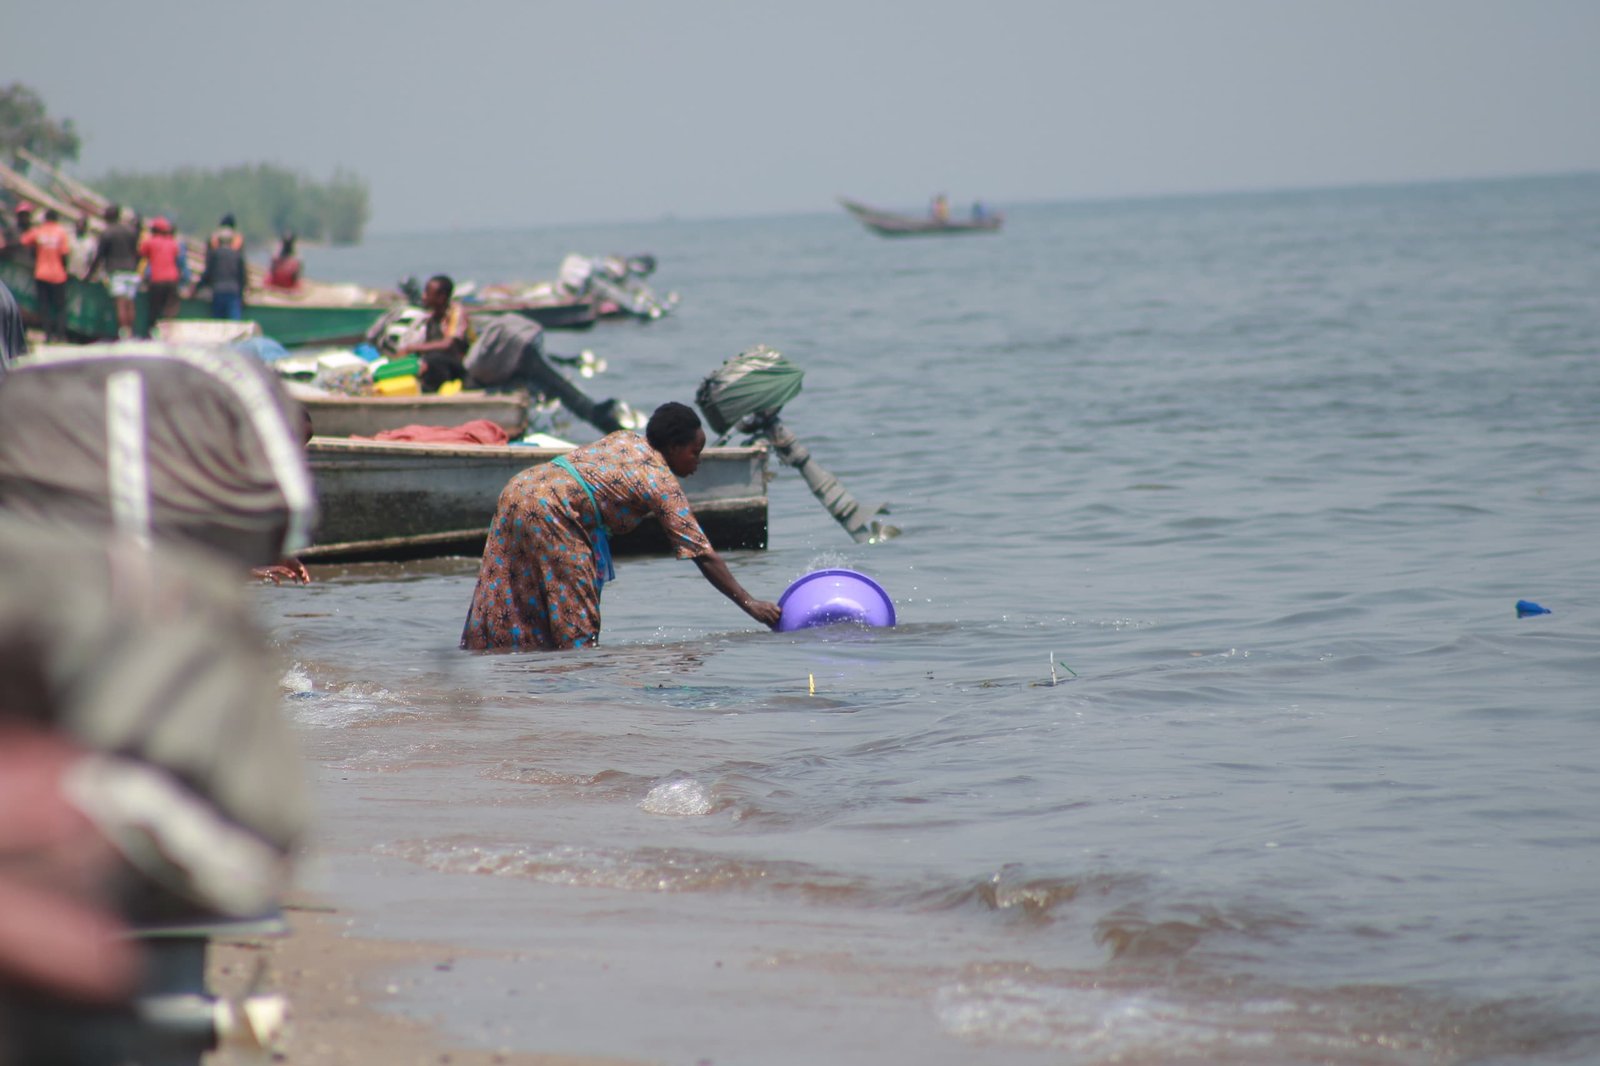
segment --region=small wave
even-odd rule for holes
[[[541,766],[524,764],[507,760],[479,771],[479,776],[484,779],[539,787],[564,793],[568,799],[578,795],[610,800],[635,796],[656,779],[618,770],[602,770],[591,773],[552,770]]]
[[[701,783],[691,778],[672,780],[656,785],[639,804],[639,808],[647,813],[666,816],[683,817],[701,816],[711,813],[714,807],[710,791]]]
[[[1084,1063],[1229,1063],[1258,1066],[1316,1062],[1331,1066],[1396,1066],[1420,1062],[1478,1061],[1569,1047],[1592,1036],[1581,1023],[1519,1010],[1515,1005],[1461,1003],[1378,986],[1314,990],[1205,978],[1164,985],[1106,978],[1102,973],[1050,972],[1022,966],[996,966],[937,988],[932,1000],[937,1019],[946,1032],[975,1044],[998,1044],[1062,1050]]]
[[[918,891],[912,904],[933,909],[953,909],[973,905],[1027,923],[1045,924],[1054,921],[1056,912],[1083,897],[1102,899],[1120,891],[1136,888],[1144,883],[1143,877],[1113,874],[1094,874],[1078,877],[1025,876],[1020,869],[1009,866],[980,881],[956,884]]]
[[[297,666],[288,672],[280,682],[286,691],[294,721],[298,724],[314,728],[327,729],[373,725],[418,717],[417,712],[410,707],[407,700],[380,685],[364,682],[340,685],[318,690],[308,673]]]
[[[1147,916],[1137,907],[1125,907],[1102,917],[1096,922],[1094,936],[1095,942],[1109,950],[1113,962],[1171,962],[1187,956],[1206,939],[1236,936],[1248,940],[1269,940],[1300,924],[1288,916],[1255,910],[1229,912],[1209,905],[1195,904],[1184,907],[1170,916]]]
[[[281,677],[279,682],[280,688],[289,698],[297,698],[310,695],[315,691],[314,684],[308,671],[299,662],[290,666]]]
[[[810,902],[844,901],[861,898],[866,890],[861,882],[801,863],[746,860],[680,849],[646,849],[626,850],[567,845],[543,848],[514,844],[490,844],[461,841],[411,841],[379,846],[377,853],[402,858],[441,872],[520,877],[551,885],[666,893],[762,890],[796,894]]]

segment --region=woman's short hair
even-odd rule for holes
[[[696,412],[686,404],[670,401],[658,407],[653,413],[647,425],[646,436],[649,443],[655,450],[663,452],[668,448],[694,442],[697,431],[702,428],[701,420]]]

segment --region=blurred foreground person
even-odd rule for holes
[[[27,353],[26,333],[21,310],[9,288],[0,280],[0,381],[4,378],[5,373],[16,359]]]
[[[0,381],[0,729],[32,746],[2,740],[6,789],[27,789],[35,799],[21,806],[0,800],[0,1062],[139,1062],[138,1055],[99,1059],[107,1030],[140,1024],[130,1005],[129,945],[103,936],[114,927],[258,916],[276,909],[289,883],[291,855],[308,827],[309,803],[303,768],[281,706],[278,678],[240,581],[246,567],[271,565],[305,543],[312,519],[312,489],[301,448],[298,416],[262,365],[224,350],[128,343],[80,348],[44,348]],[[118,998],[122,1006],[74,1015],[63,1001]],[[57,909],[59,923],[29,922],[40,907]],[[12,911],[7,895],[34,908]]]

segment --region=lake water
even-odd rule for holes
[[[1579,1063],[1600,1053],[1600,177],[1015,207],[1000,236],[900,242],[872,237],[843,215],[386,238],[307,255],[312,275],[377,283],[446,270],[462,282],[549,277],[566,251],[656,254],[655,287],[684,294],[672,318],[551,336],[552,349],[593,348],[612,368],[585,387],[648,411],[756,342],[777,347],[808,373],[784,420],[858,498],[889,503],[902,537],[872,546],[852,543],[789,470],[775,467],[769,551],[729,555],[738,579],[766,599],[822,565],[867,571],[894,595],[899,627],[764,633],[679,560],[626,558],[605,594],[603,647],[584,653],[475,657],[455,651],[477,561],[321,568],[311,588],[263,589],[260,605],[289,663],[285,697],[321,784],[322,840],[306,881],[354,912],[357,932],[460,945],[454,968],[399,975],[395,999],[476,1043],[690,1064]],[[1518,619],[1519,598],[1554,612]]]

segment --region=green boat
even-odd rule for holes
[[[375,305],[321,305],[290,303],[248,303],[244,306],[243,319],[259,323],[262,333],[289,348],[353,345],[362,341],[367,331],[387,308]],[[210,302],[202,299],[183,299],[180,306],[178,319],[211,319]]]
[[[386,308],[378,305],[325,305],[303,304],[286,300],[281,303],[246,303],[243,319],[258,322],[264,334],[289,348],[357,344]],[[71,338],[82,342],[117,338],[118,328],[114,301],[104,284],[69,278],[67,294],[67,327]],[[0,278],[15,296],[27,323],[37,329],[41,324],[31,265],[21,259],[0,259]],[[177,317],[181,319],[210,319],[210,302],[199,299],[183,299]],[[136,326],[140,332],[148,332],[150,314],[144,293],[138,296]]]
[[[67,329],[74,340],[92,340],[117,337],[117,322],[114,302],[104,285],[69,278],[67,293]],[[31,264],[22,259],[0,258],[0,279],[14,295],[28,326],[42,328]]]

